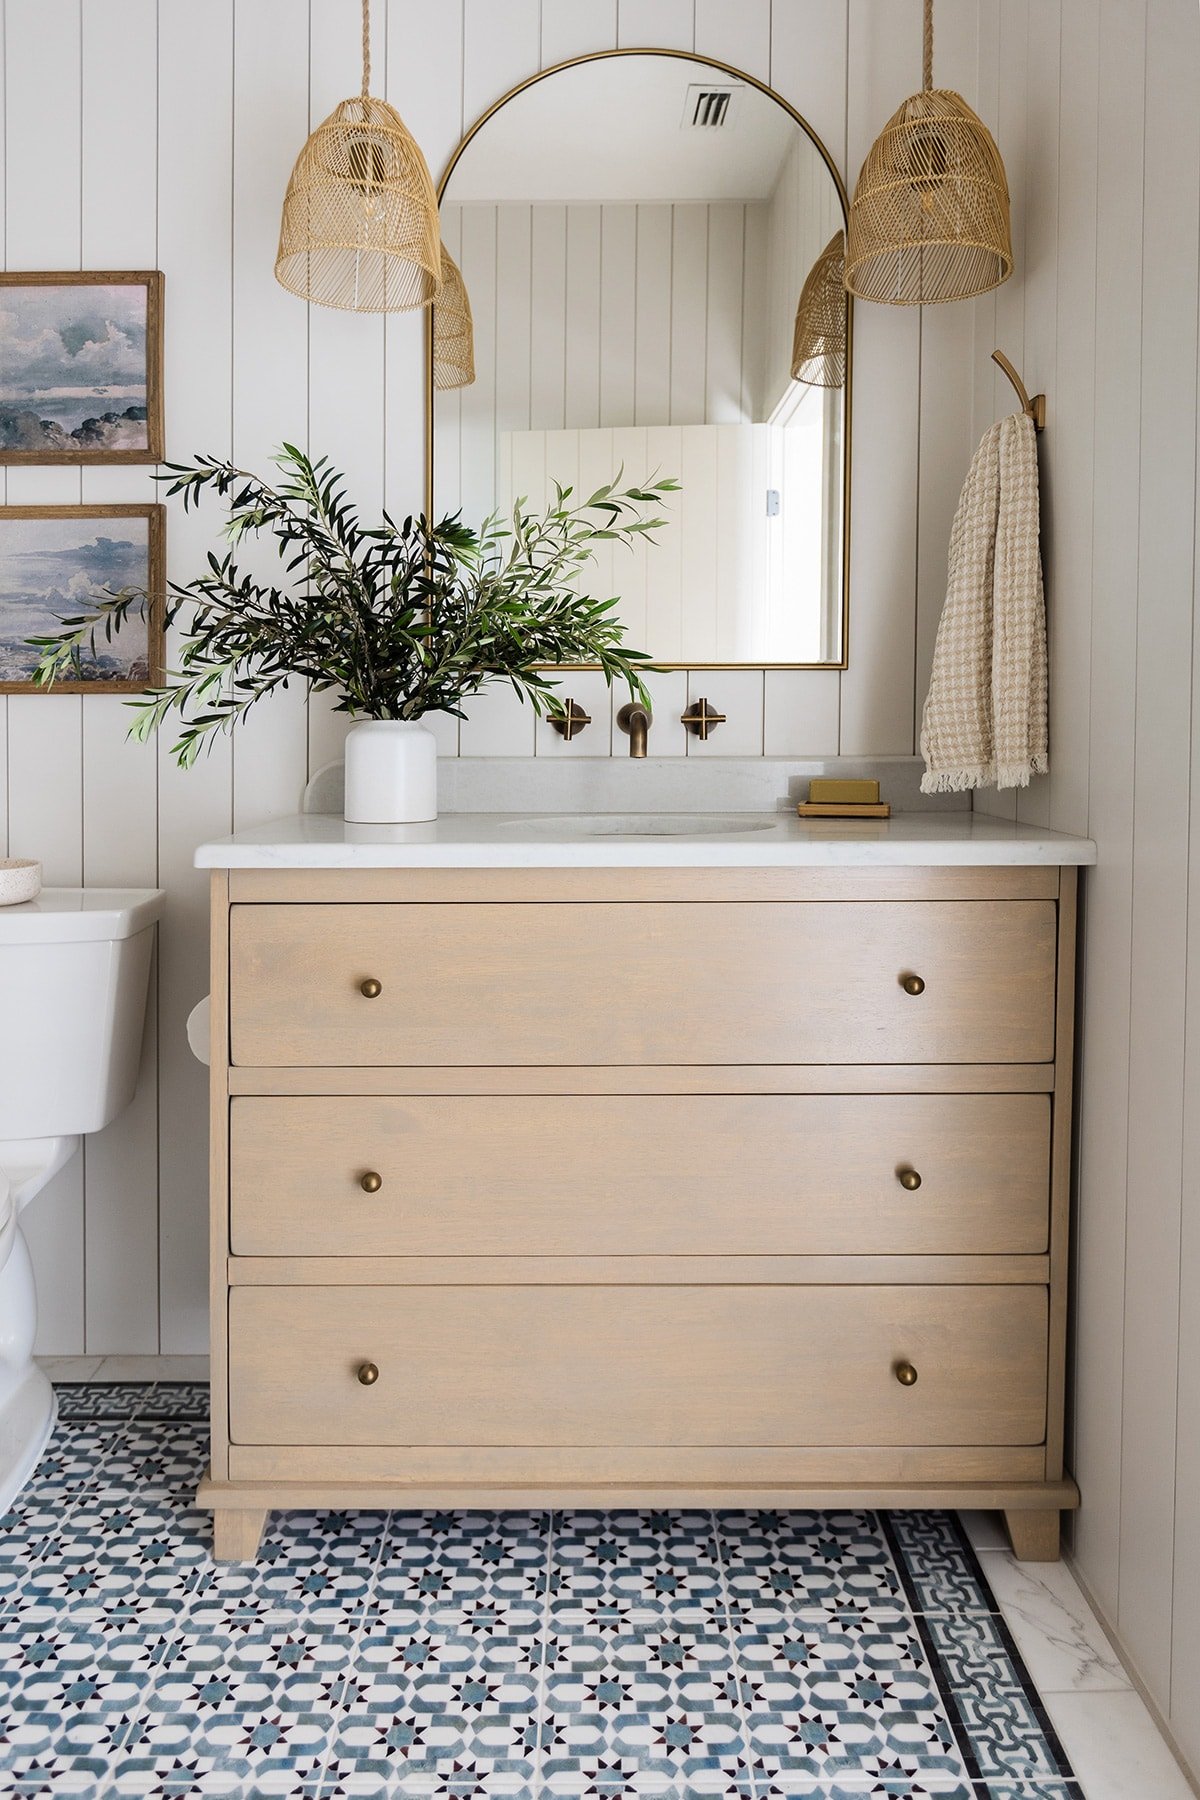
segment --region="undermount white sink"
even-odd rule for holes
[[[774,816],[679,814],[584,815],[545,815],[507,821],[506,828],[523,835],[560,837],[566,832],[597,838],[716,836],[774,830],[780,821]]]

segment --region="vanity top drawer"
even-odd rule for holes
[[[450,1066],[604,1064],[1043,1062],[1054,1056],[1055,905],[1047,901],[910,902],[236,905],[230,915],[230,1026],[233,1063],[264,1066]]]
[[[234,1444],[577,1445],[1029,1445],[1044,1436],[1047,1362],[1047,1293],[1035,1287],[762,1287],[463,1287],[452,1288],[234,1288],[229,1295],[230,1428]]]
[[[509,1256],[1044,1253],[1047,1249],[1050,1103],[1047,1095],[738,1095],[534,1096],[241,1097],[232,1101],[230,1130],[231,1248],[235,1254],[266,1256]]]

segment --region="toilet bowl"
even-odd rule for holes
[[[52,1386],[32,1359],[36,1322],[36,1291],[29,1253],[20,1226],[21,1212],[74,1154],[83,1134],[103,1128],[129,1104],[137,1082],[154,928],[162,896],[157,890],[44,889],[34,901],[0,909],[0,1513],[4,1512],[32,1472],[54,1425],[55,1405]]]

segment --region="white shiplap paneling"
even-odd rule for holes
[[[1147,12],[1146,82],[1156,102],[1146,113],[1146,201],[1143,221],[1142,474],[1140,514],[1134,801],[1135,808],[1126,1318],[1139,1320],[1125,1338],[1125,1391],[1137,1401],[1127,1410],[1122,1449],[1121,1627],[1153,1692],[1169,1691],[1172,1566],[1166,1547],[1175,1524],[1174,1485],[1178,1350],[1178,1304],[1163,1304],[1164,1283],[1178,1294],[1185,1047],[1184,983],[1187,945],[1188,805],[1193,697],[1189,683],[1194,613],[1179,597],[1194,592],[1195,435],[1197,260],[1200,211],[1200,116],[1193,105],[1200,39],[1196,10],[1178,0],[1154,0]]]
[[[281,438],[294,437],[340,462],[364,507],[402,513],[421,502],[422,320],[353,318],[306,306],[274,285],[272,270],[282,186],[307,129],[359,85],[356,0],[85,0],[3,0],[7,266],[162,266],[167,278],[166,384],[169,455],[226,451],[257,467]],[[11,811],[10,852],[34,851],[60,880],[161,880],[168,892],[149,1073],[134,1111],[89,1151],[85,1274],[84,1162],[81,1158],[29,1214],[43,1296],[43,1348],[69,1353],[86,1345],[105,1351],[200,1348],[203,1341],[204,1077],[184,1046],[183,1018],[204,987],[205,888],[189,865],[197,841],[292,806],[307,770],[337,753],[346,724],[325,702],[290,696],[270,705],[243,733],[182,774],[166,752],[123,743],[120,710],[106,699],[18,698],[0,703],[0,821]],[[420,0],[373,0],[375,83],[399,106],[439,175],[466,122],[543,62],[623,43],[705,50],[770,79],[815,125],[845,173],[848,85],[853,89],[855,158],[916,69],[919,10],[908,0],[878,42],[862,4],[848,83],[848,0],[793,5],[682,0],[472,0],[431,9]],[[900,704],[884,676],[891,660],[912,666],[915,573],[911,525],[898,520],[904,492],[916,491],[916,355],[892,356],[893,317],[860,309],[859,441],[882,438],[888,454],[864,457],[855,494],[862,518],[881,521],[855,578],[856,669],[849,676],[775,677],[767,684],[766,711],[738,727],[776,753],[837,751],[845,689],[849,692],[846,748],[894,749],[900,713],[910,742],[912,693]],[[657,325],[637,338],[633,290],[623,271],[638,225],[622,208],[605,208],[600,221],[598,303],[605,330],[632,346],[624,365],[604,351],[598,422],[618,425],[671,392],[671,360]],[[10,469],[4,484],[12,502],[154,498],[149,470]],[[535,753],[533,718],[503,692],[480,702],[462,735],[463,753]],[[708,219],[705,279],[731,306],[739,235],[762,263],[762,247],[733,207]],[[170,574],[189,577],[218,537],[219,510],[184,517],[173,507],[168,533]],[[749,378],[706,336],[708,403],[732,413]],[[661,677],[662,752],[682,755],[685,675]],[[594,235],[567,240],[565,225],[556,258],[585,292],[596,268]],[[688,573],[673,555],[658,563],[656,605],[679,606]],[[643,232],[642,250],[666,278],[673,226],[668,213]],[[539,364],[566,369],[567,345],[538,339]],[[436,722],[444,754],[458,747],[454,722]],[[104,105],[115,75],[121,78],[122,107]],[[45,95],[55,95],[55,130],[45,130]]]
[[[1028,275],[995,296],[995,337],[1049,396],[1049,423],[1041,445],[1051,662],[1051,779],[1020,799],[1020,813],[1095,836],[1100,858],[1086,885],[1080,1060],[1073,1460],[1083,1499],[1073,1535],[1078,1568],[1194,1772],[1200,1770],[1200,1515],[1195,1504],[1200,1433],[1196,1322],[1200,1297],[1200,1193],[1197,856],[1200,786],[1197,768],[1197,322],[1200,197],[1200,127],[1193,98],[1200,64],[1200,16],[1190,0],[985,0],[979,44],[999,44],[1001,138],[1013,180],[1018,242]]]
[[[5,13],[6,241],[9,268],[74,269],[81,261],[81,33],[78,0],[9,0]],[[79,883],[83,864],[82,764],[82,705],[77,696],[11,696],[7,703],[8,807],[11,854],[41,858],[47,882]],[[83,1159],[76,1158],[43,1191],[26,1233],[37,1267],[54,1271],[51,1283],[42,1282],[43,1334],[68,1354],[85,1348]],[[81,500],[78,469],[22,467],[7,470],[7,500],[14,504],[76,504]],[[56,129],[46,130],[46,96],[56,97]],[[15,147],[36,142],[39,154],[20,153]]]
[[[159,116],[169,124],[159,135],[159,253],[170,301],[165,360],[169,455],[198,451],[227,456],[232,449],[233,287],[233,0],[214,0],[203,10],[174,5],[160,6]],[[191,1057],[183,1037],[187,1012],[206,991],[207,884],[191,865],[195,846],[204,836],[226,834],[232,826],[232,746],[224,738],[188,772],[174,765],[165,733],[159,745],[159,874],[166,896],[159,950],[159,1151],[160,1349],[167,1353],[201,1351],[207,1342],[206,1071]],[[176,507],[168,525],[168,575],[185,582],[200,565],[212,544],[217,521],[210,509],[184,516]]]

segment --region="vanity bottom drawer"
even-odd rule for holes
[[[237,1287],[229,1293],[230,1436],[233,1444],[554,1446],[1031,1445],[1044,1437],[1047,1366],[1047,1293],[1041,1286],[812,1287],[796,1286],[480,1287]]]

